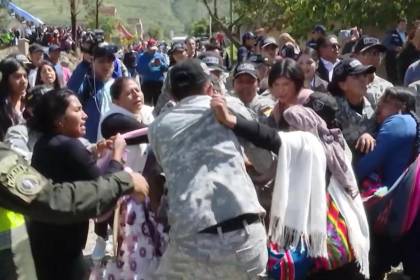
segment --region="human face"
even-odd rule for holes
[[[186,44],[187,50],[186,49],[188,57],[191,58],[195,56],[196,50],[196,42],[192,39],[188,39],[190,40],[187,40]]]
[[[110,57],[99,57],[94,59],[93,64],[93,68],[96,78],[102,81],[105,81],[109,79],[112,75],[114,68],[114,63],[113,65],[114,58]]]
[[[55,70],[49,65],[43,65],[40,73],[40,77],[43,84],[48,85],[53,85],[56,79],[56,77]]]
[[[401,20],[398,25],[398,28],[400,32],[405,32],[407,28],[407,21],[405,20]]]
[[[19,68],[17,71],[10,75],[8,79],[10,92],[11,95],[17,97],[21,97],[25,95],[26,93],[27,88],[28,84],[27,73],[24,68]]]
[[[364,65],[372,65],[376,67],[377,68],[380,66],[384,53],[380,52],[377,48],[371,48],[369,49],[358,55],[357,54],[357,59]]]
[[[74,94],[68,97],[69,104],[63,117],[61,117],[57,124],[58,130],[59,133],[65,135],[69,137],[77,138],[85,136],[86,131],[85,122],[86,124],[87,117],[78,98]]]
[[[400,107],[397,102],[391,99],[381,98],[378,104],[378,106],[376,112],[376,121],[380,124],[384,122],[384,120],[393,115],[400,113]]]
[[[262,49],[262,53],[264,57],[266,57],[271,60],[274,60],[278,52],[278,47],[276,45],[272,44],[271,44],[263,48]]]
[[[174,59],[177,63],[182,61],[186,59],[188,56],[187,57],[187,52],[184,50],[178,50],[173,53],[173,57]]]
[[[253,39],[248,39],[246,40],[244,45],[248,47],[254,47],[256,44],[256,39],[252,38]]]
[[[254,98],[257,94],[258,84],[258,80],[254,77],[248,74],[244,73],[236,77],[234,81],[234,90],[240,100],[246,105],[250,103]]]
[[[347,76],[347,77],[343,82],[339,82],[339,85],[344,92],[346,97],[349,98],[360,98],[366,95],[367,89],[368,79],[366,74],[360,74],[358,75],[353,75]]]
[[[290,105],[296,104],[297,100],[298,93],[294,83],[293,81],[287,78],[283,77],[280,77],[275,80],[270,89],[271,94],[278,100],[281,104]]]
[[[30,58],[33,64],[37,67],[39,67],[43,60],[43,52],[41,51],[36,51],[38,52],[34,52],[30,54]]]
[[[320,51],[320,56],[325,59],[331,62],[335,62],[337,60],[340,50],[340,46],[336,38],[332,37],[328,39],[325,45],[321,46]]]
[[[121,93],[118,99],[113,101],[113,102],[119,106],[124,108],[134,114],[135,114],[139,113],[144,103],[144,97],[142,92],[140,88],[136,82],[132,80],[128,80],[126,81],[125,81],[123,86],[121,90]]]
[[[300,66],[303,72],[304,72],[305,80],[310,81],[313,79],[317,66],[317,65],[316,61],[311,58],[312,57],[306,54],[302,54],[298,59],[298,61],[297,61],[299,68]]]
[[[58,50],[56,51],[52,51],[54,52],[49,53],[49,57],[51,61],[53,64],[57,64],[59,60],[60,55],[60,51]]]

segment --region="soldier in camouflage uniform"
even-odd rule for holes
[[[352,150],[354,151],[360,137],[366,133],[372,135],[375,130],[375,117],[374,110],[368,100],[365,96],[367,88],[367,75],[375,72],[375,67],[362,65],[357,59],[343,59],[334,69],[332,80],[328,87],[329,91],[336,97],[338,106],[337,119],[341,127],[345,139]],[[362,138],[361,141],[368,141]]]
[[[366,36],[362,36],[356,43],[354,47],[353,53],[353,57],[359,60],[364,66],[373,65],[377,70],[380,66],[382,58],[386,51],[386,47],[380,43],[379,39],[372,37]],[[369,75],[370,84],[368,84],[366,96],[370,103],[373,109],[375,110],[380,99],[386,89],[393,86],[393,84],[373,73]]]
[[[259,117],[267,117],[270,115],[271,111],[275,104],[275,101],[271,98],[267,96],[262,96],[257,94],[258,90],[258,81],[257,70],[254,64],[250,62],[245,62],[240,64],[235,68],[234,73],[233,87],[234,91],[234,95],[238,97],[244,104],[248,108],[255,113]]]
[[[264,272],[267,261],[266,232],[261,220],[265,212],[259,203],[253,184],[246,171],[242,146],[255,167],[262,172],[272,165],[272,157],[270,153],[245,142],[240,143],[231,131],[217,122],[210,108],[211,97],[213,90],[208,76],[196,60],[188,60],[174,66],[171,72],[172,95],[178,102],[177,106],[159,116],[149,128],[149,138],[152,149],[165,174],[169,206],[170,241],[169,246],[162,258],[160,265],[154,279],[255,279]],[[225,97],[231,110],[249,119],[252,118],[248,110],[236,99]]]

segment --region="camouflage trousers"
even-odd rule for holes
[[[268,257],[267,254],[267,241],[265,228],[262,223],[258,222],[250,225],[245,224],[243,229],[225,233],[214,234],[198,233],[191,237],[180,239],[171,239],[169,245],[162,258],[154,279],[188,280],[223,279],[245,280],[254,279],[258,279],[265,271]]]

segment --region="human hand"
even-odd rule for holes
[[[125,140],[118,132],[118,134],[112,137],[111,138],[113,149],[113,159],[120,162],[122,161],[122,158],[124,150],[127,145]]]
[[[136,172],[129,172],[133,182],[134,188],[133,192],[133,196],[140,202],[144,201],[145,197],[149,195],[149,185],[145,178],[140,174]]]
[[[223,96],[216,94],[212,97],[211,103],[211,107],[216,118],[220,123],[230,128],[233,128],[236,124],[236,116],[230,113],[227,107],[226,101]]]
[[[373,151],[375,147],[376,143],[376,141],[369,133],[365,133],[361,135],[357,141],[355,146],[356,150],[357,150],[363,153],[367,153]]]
[[[96,143],[95,150],[96,156],[97,158],[101,158],[106,150],[109,148],[112,149],[112,141],[110,140],[102,139]]]

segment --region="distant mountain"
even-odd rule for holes
[[[200,0],[105,0],[105,5],[114,5],[117,9],[117,14],[123,21],[127,22],[127,19],[134,18],[141,18],[144,26],[145,31],[152,27],[160,26],[167,34],[172,30],[177,34],[183,34],[186,28],[191,22],[208,16],[207,12]],[[69,5],[67,0],[13,0],[14,3],[31,13],[45,22],[56,25],[70,24]],[[86,11],[84,9],[78,17],[81,21],[84,19]],[[83,0],[79,2],[94,2],[94,0]]]

